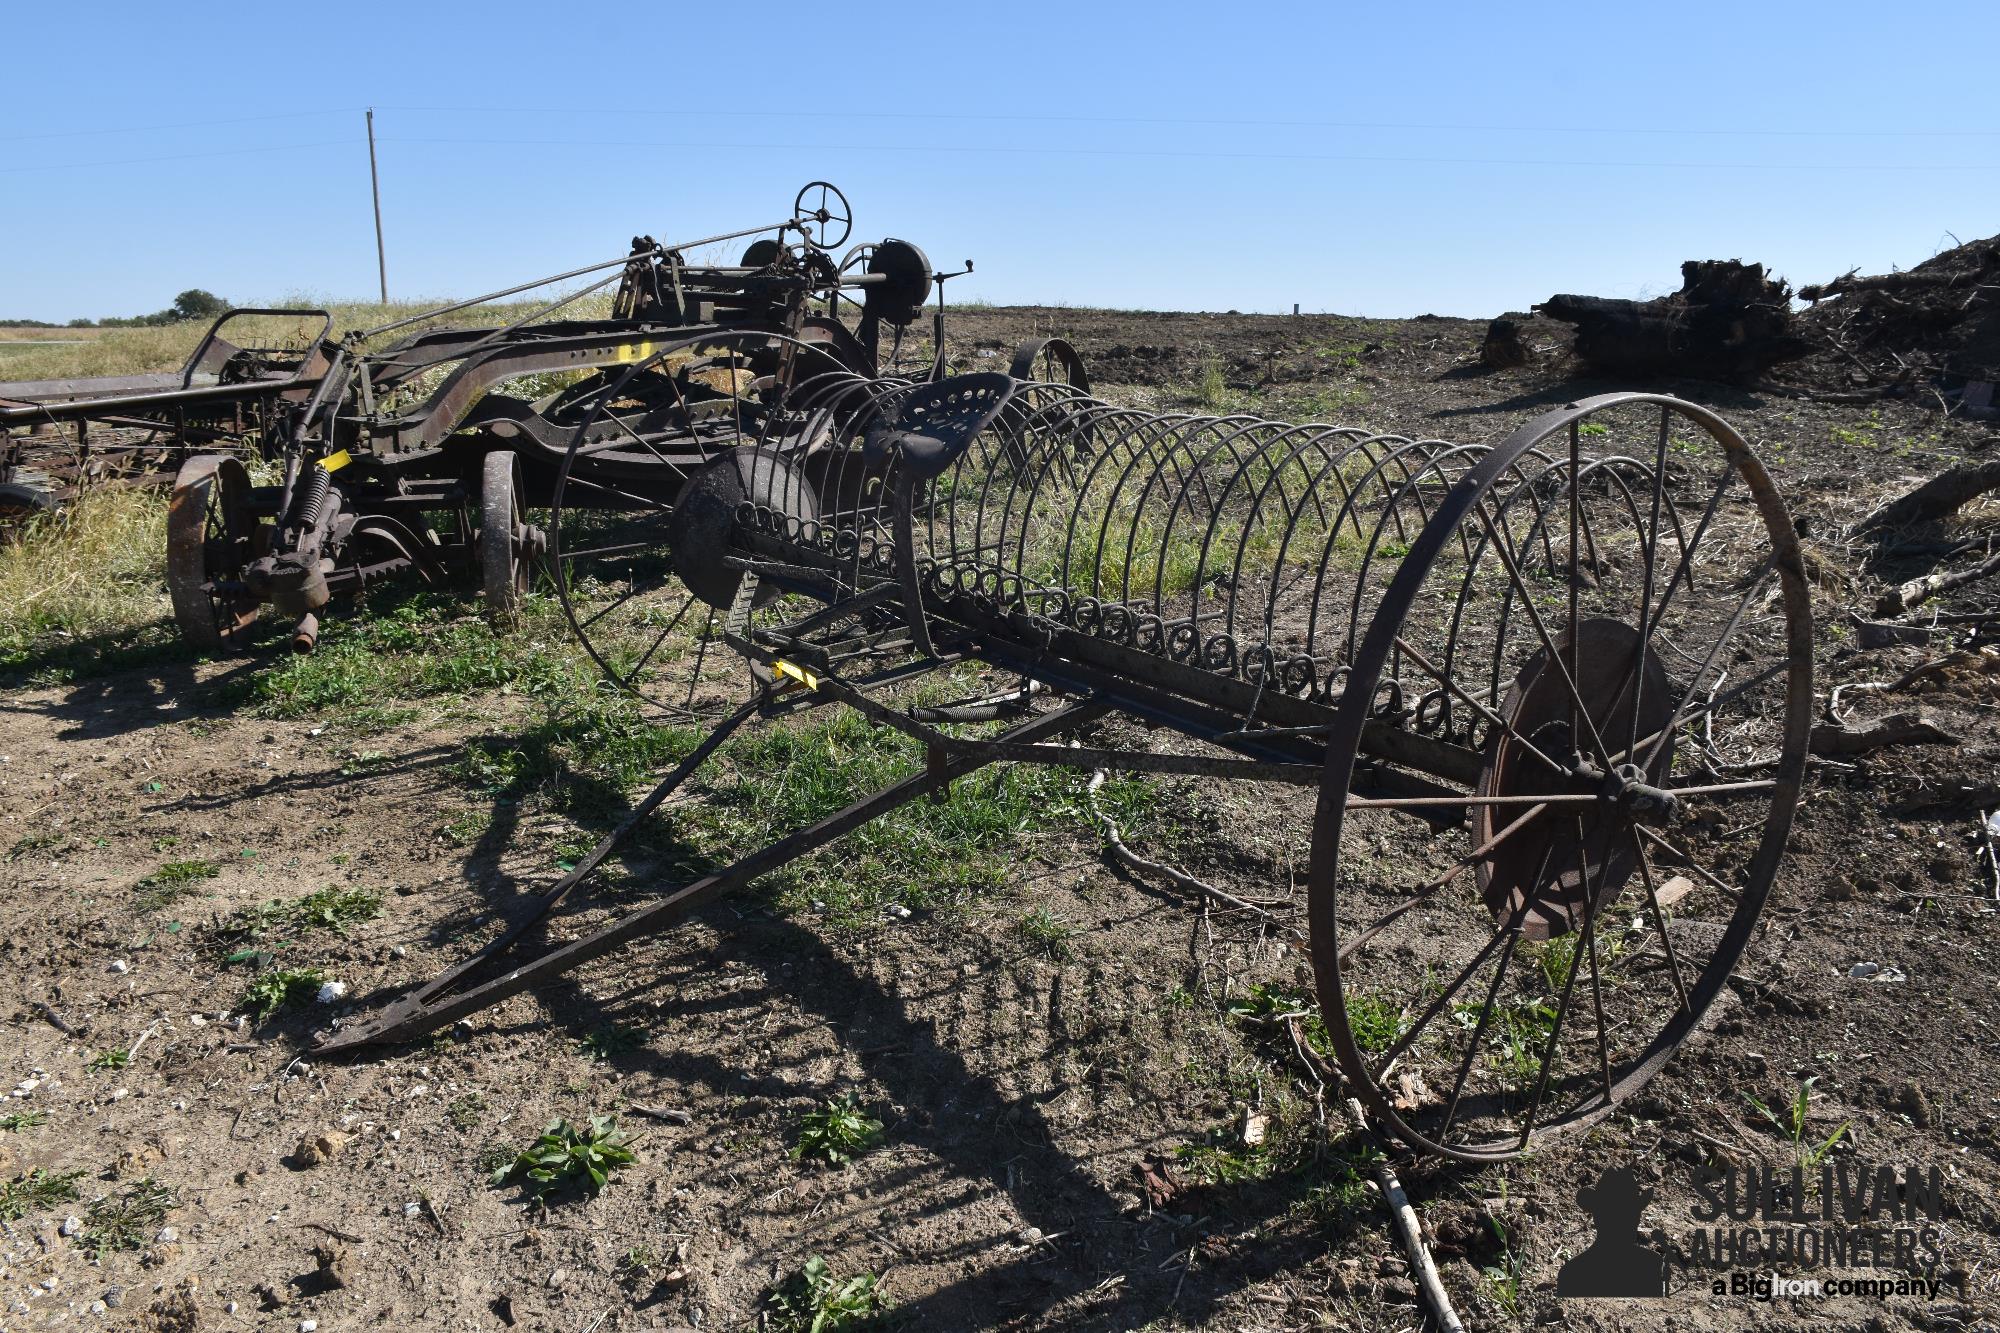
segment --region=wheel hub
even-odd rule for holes
[[[1477,871],[1482,898],[1497,924],[1515,923],[1529,939],[1548,939],[1581,927],[1587,914],[1607,911],[1637,867],[1634,825],[1669,823],[1678,815],[1678,801],[1662,784],[1672,762],[1672,736],[1652,742],[1672,716],[1673,696],[1657,653],[1646,652],[1643,673],[1639,669],[1641,634],[1619,619],[1590,619],[1555,641],[1559,663],[1541,651],[1524,666],[1499,713],[1509,727],[1494,729],[1478,789],[1479,795],[1514,798],[1508,803],[1474,807],[1473,845],[1491,842],[1531,808],[1525,797],[1595,795],[1595,803],[1557,803],[1504,839]],[[1607,768],[1598,749],[1600,742],[1614,762]],[[1575,690],[1568,683],[1574,662]]]

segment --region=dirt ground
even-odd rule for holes
[[[1111,867],[1086,820],[1020,840],[995,887],[964,909],[835,926],[757,896],[705,910],[690,927],[630,947],[425,1044],[335,1061],[302,1054],[323,1007],[237,1021],[244,973],[217,965],[218,919],[332,885],[382,893],[383,914],[347,931],[300,932],[290,951],[364,999],[434,975],[575,855],[541,816],[471,790],[456,771],[470,739],[506,745],[529,725],[520,695],[475,687],[357,741],[337,715],[266,718],[218,704],[230,682],[268,668],[253,657],[198,664],[171,657],[41,685],[17,676],[0,697],[0,1113],[47,1117],[0,1135],[0,1181],[32,1170],[79,1171],[79,1199],[0,1222],[0,1329],[756,1328],[771,1289],[818,1254],[839,1274],[875,1273],[906,1329],[1415,1329],[1423,1323],[1401,1248],[1369,1190],[1328,1193],[1308,1169],[1208,1181],[1149,1207],[1137,1169],[1275,1102],[1315,1115],[1311,1076],[1207,997],[1294,973],[1285,948],[1242,918],[1203,921],[1184,894]],[[2000,677],[1975,655],[1885,701],[1856,696],[1860,716],[1922,706],[1958,743],[1897,747],[1816,771],[1765,923],[1708,1025],[1626,1111],[1585,1135],[1499,1168],[1398,1161],[1458,1308],[1471,1327],[1963,1329],[2000,1326],[1995,976],[2000,916],[1972,836],[1981,812],[2000,807]],[[1686,1281],[1661,1301],[1557,1301],[1554,1274],[1593,1234],[1576,1194],[1608,1164],[1633,1166],[1653,1190],[1651,1223],[1685,1231],[1696,1162],[1789,1163],[1793,1147],[1747,1101],[1784,1107],[1809,1077],[1808,1138],[1848,1126],[1838,1154],[1943,1171],[1946,1204],[1938,1296],[1751,1301]],[[1101,386],[1159,403],[1211,400],[1454,439],[1494,438],[1544,408],[1607,387],[1562,378],[1559,327],[1533,329],[1546,354],[1525,370],[1478,368],[1479,322],[975,308],[954,313],[954,353],[983,366],[1036,330],[1071,336]],[[1928,564],[1841,537],[1847,524],[1954,458],[1991,457],[2000,435],[1897,403],[1839,407],[1695,384],[1666,385],[1734,420],[1770,464],[1818,557],[1819,687],[1896,678],[1951,648],[1945,640],[1864,650],[1841,618]],[[1308,840],[1308,800],[1178,779],[1139,844],[1247,897],[1283,897]],[[600,1113],[637,1132],[637,1161],[595,1199],[537,1207],[487,1182],[497,1146],[520,1148],[554,1117]],[[801,1114],[847,1091],[884,1122],[885,1146],[839,1168],[792,1159]],[[65,1221],[149,1178],[176,1200],[127,1248],[91,1259]],[[143,905],[162,864],[193,858],[218,870],[165,910]],[[1022,913],[1041,905],[1077,927],[1059,950],[1023,936]],[[628,863],[619,898],[643,897],[662,870]],[[131,1050],[124,1067],[91,1067],[100,1052]],[[1348,1142],[1331,1092],[1328,1138]],[[1865,961],[1901,981],[1850,976]],[[329,1134],[332,1156],[296,1151]]]

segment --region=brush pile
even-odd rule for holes
[[[1813,305],[1797,319],[1818,349],[1801,370],[1814,387],[1939,397],[1945,406],[1963,408],[1965,415],[1977,417],[1994,412],[1993,384],[2000,379],[2000,235],[1957,246],[1903,272],[1864,277],[1852,271],[1827,283],[1802,288],[1797,295]]]

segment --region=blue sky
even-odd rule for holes
[[[781,218],[807,178],[833,179],[854,201],[857,240],[897,235],[922,245],[938,268],[978,261],[954,296],[1129,307],[1489,315],[1563,291],[1642,296],[1673,288],[1686,257],[1761,259],[1797,283],[1915,263],[1952,241],[2000,232],[2000,82],[1991,74],[1992,4],[1247,4],[546,6],[503,1],[474,5],[14,6],[5,22],[10,68],[0,111],[0,317],[66,318],[153,311],[191,285],[243,302],[300,294],[366,298],[376,285],[362,108],[375,105],[393,297],[463,295],[620,253],[634,232],[677,238]]]

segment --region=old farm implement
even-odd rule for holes
[[[1312,840],[1301,947],[1311,958],[1326,1030],[1345,1076],[1381,1124],[1414,1146],[1468,1160],[1499,1159],[1600,1118],[1659,1070],[1721,992],[1777,876],[1805,762],[1811,695],[1809,605],[1793,528],[1764,470],[1734,430],[1703,407],[1648,393],[1596,397],[1547,413],[1496,444],[1453,444],[1318,425],[1135,410],[1096,399],[1074,384],[987,373],[908,383],[822,363],[801,337],[748,333],[782,366],[754,411],[728,407],[706,426],[711,451],[674,496],[608,481],[640,451],[618,423],[690,358],[734,368],[747,348],[709,332],[672,336],[579,396],[552,488],[546,553],[572,627],[615,684],[672,707],[685,704],[671,660],[691,607],[720,621],[722,641],[746,662],[752,689],[602,844],[480,953],[385,1007],[321,1034],[326,1051],[411,1039],[651,933],[897,807],[996,761],[1200,776],[1288,788]],[[927,760],[902,780],[565,944],[523,949],[595,867],[742,725],[829,704],[914,737]],[[948,704],[939,690],[973,663],[1019,683]]]
[[[332,323],[324,310],[237,309],[227,312],[212,324],[180,370],[163,373],[0,383],[0,525],[61,508],[88,486],[166,485],[198,449],[274,447],[287,412],[308,398],[327,363],[323,343]]]
[[[106,381],[68,385],[69,401],[0,408],[0,425],[55,419],[104,422],[140,413],[174,427],[179,455],[169,519],[167,571],[176,622],[185,639],[208,650],[247,643],[266,607],[276,612],[297,650],[311,651],[327,604],[384,578],[412,573],[432,583],[473,572],[495,617],[510,617],[541,564],[545,537],[532,512],[549,504],[561,470],[570,508],[649,509],[672,503],[693,471],[746,437],[779,429],[772,415],[798,385],[834,372],[897,385],[936,372],[941,352],[900,374],[904,334],[938,291],[934,346],[942,346],[943,281],[916,246],[893,238],[833,255],[852,229],[848,202],[831,184],[809,183],[783,221],[668,244],[640,236],[623,255],[330,339],[323,323],[286,362],[274,348],[213,356],[214,332],[179,385],[115,384],[137,392],[105,400]],[[203,435],[188,415],[194,404],[240,408],[252,390],[261,414],[255,450],[275,475],[260,485],[240,455],[186,453]],[[523,302],[519,316],[500,326],[440,327],[440,320],[511,298]],[[1081,368],[1066,344],[1040,340],[1020,349],[1021,365],[1064,367],[1081,387]],[[696,263],[688,254],[755,237],[734,264]],[[578,318],[580,302],[613,287],[608,314]],[[195,372],[218,360],[217,383],[195,385]],[[565,472],[573,436],[585,443]]]

